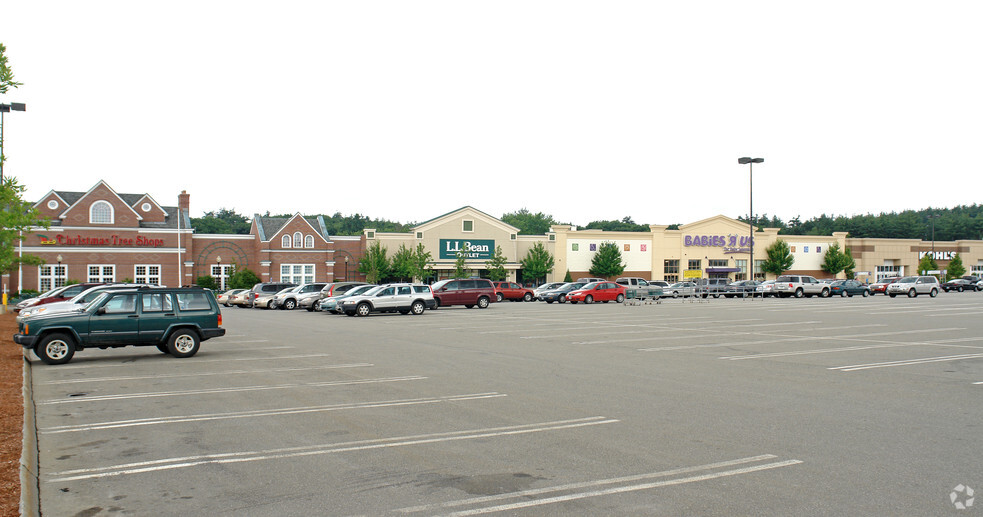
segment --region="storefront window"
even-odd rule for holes
[[[115,265],[88,265],[88,271],[87,282],[115,282]]]
[[[279,267],[281,268],[280,281],[301,284],[311,283],[314,282],[315,272],[315,268],[313,264],[283,264]]]
[[[54,288],[65,286],[67,275],[67,267],[63,265],[43,265],[39,267],[39,291],[44,292]]]
[[[160,285],[160,265],[136,265],[134,268],[134,282],[156,285]]]

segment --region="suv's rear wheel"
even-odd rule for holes
[[[292,310],[296,308],[296,300],[292,299],[289,299],[285,301],[283,305],[283,309],[288,310]]]
[[[425,311],[425,304],[421,301],[415,301],[411,306],[410,312],[414,315],[422,315]]]
[[[804,294],[804,290],[801,288],[799,288],[795,290],[794,296],[797,298],[803,298],[805,293]]]
[[[362,317],[366,316],[371,313],[371,308],[369,304],[365,302],[361,302],[356,308],[356,315]]]
[[[196,354],[200,346],[200,340],[198,336],[194,331],[184,329],[175,331],[169,338],[167,344],[167,349],[169,353],[175,357],[182,358],[190,357]]]
[[[60,333],[52,333],[45,336],[38,344],[35,349],[35,353],[43,363],[51,365],[68,363],[73,356],[75,351],[75,346],[74,341],[71,336]]]
[[[488,297],[482,296],[477,301],[477,305],[480,309],[484,309],[488,307],[490,302]]]
[[[503,302],[504,298],[503,294],[501,293],[496,293],[496,296],[497,302]]]

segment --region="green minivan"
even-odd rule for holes
[[[14,342],[33,351],[45,364],[63,364],[70,361],[75,352],[90,348],[104,348],[130,346],[156,346],[158,350],[179,358],[190,357],[197,353],[201,341],[225,335],[221,312],[212,291],[201,288],[138,288],[107,291],[85,306],[70,312],[36,316],[20,322]]]

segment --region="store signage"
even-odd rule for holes
[[[439,259],[456,259],[460,256],[469,259],[491,259],[493,253],[495,248],[495,240],[458,239],[439,239]]]
[[[125,238],[118,235],[112,235],[105,237],[85,237],[80,235],[72,236],[57,235],[54,241],[46,236],[39,235],[42,245],[92,246],[132,246],[155,247],[164,247],[164,239],[154,239],[138,236],[135,238]]]
[[[747,247],[754,242],[749,236],[740,236],[732,234],[727,236],[719,235],[686,235],[684,238],[684,246],[726,247],[729,248]]]
[[[698,278],[702,278],[703,274],[703,270],[684,270],[683,274],[683,278],[685,279]]]
[[[930,252],[924,251],[919,253],[919,259],[923,258],[926,256],[931,256],[935,260],[952,260],[958,252],[950,251],[942,251]]]

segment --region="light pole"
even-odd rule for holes
[[[753,210],[753,163],[761,163],[765,160],[761,158],[742,157],[737,160],[739,164],[749,164],[749,254],[749,260],[747,269],[748,273],[747,280],[753,280],[753,270],[754,266],[753,259],[753,245],[754,225],[753,221],[754,217]]]
[[[344,280],[348,282],[348,270],[349,258],[347,255],[344,257],[345,267],[345,276]]]
[[[216,260],[218,267],[218,271],[220,287],[220,291],[225,291],[225,281],[221,264],[221,256],[216,256]]]
[[[55,280],[52,287],[61,287],[58,285],[58,280],[61,276],[59,272],[60,272],[61,268],[61,263],[63,259],[62,255],[58,254],[56,258],[57,264],[55,271]]]
[[[16,103],[4,104],[0,103],[0,184],[3,184],[3,169],[4,155],[3,150],[4,146],[3,129],[3,114],[12,111],[26,111],[26,104],[22,103]]]

